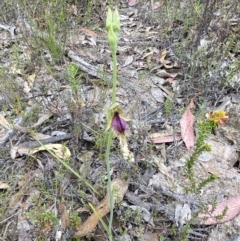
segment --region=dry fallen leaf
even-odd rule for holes
[[[10,187],[6,182],[0,181],[0,189],[9,189]]]
[[[128,4],[129,6],[133,6],[137,4],[138,2],[138,0],[128,0]]]
[[[193,98],[192,98],[186,110],[182,116],[181,121],[180,119],[181,132],[182,138],[188,150],[190,150],[194,145],[194,129],[193,127],[195,118],[191,111],[191,108],[194,108],[194,102],[195,97]]]
[[[69,159],[71,155],[71,153],[69,149],[65,146],[61,144],[46,144],[46,145],[34,148],[24,146],[18,145],[20,146],[14,146],[12,147],[10,152],[12,160],[13,159],[15,159],[17,155],[21,155],[19,156],[26,155],[32,155],[40,151],[48,150],[52,152],[57,156],[62,159]]]
[[[152,6],[152,9],[155,10],[162,6],[163,6],[164,2],[160,1],[155,2]]]
[[[6,120],[4,116],[0,114],[0,126],[1,124],[4,128],[8,129],[12,129],[13,128],[10,123]]]
[[[174,78],[179,74],[177,73],[168,73],[166,70],[162,69],[158,71],[157,72],[157,76],[161,77],[162,78],[170,78],[168,77]]]
[[[167,54],[167,50],[165,49],[161,52],[160,61],[164,66],[166,69],[169,69],[174,67],[172,65],[168,65],[166,60],[165,59],[165,58]]]
[[[159,241],[160,233],[159,231],[153,231],[155,232],[149,231],[146,232],[146,234],[145,232],[142,240],[149,241]]]
[[[177,141],[182,139],[182,137],[180,136],[166,135],[168,136],[162,136],[156,137],[158,136],[151,138],[151,137],[148,139],[152,142],[156,144],[165,143]]]
[[[32,73],[34,74],[28,76],[27,79],[28,84],[30,87],[31,89],[33,87],[36,76],[36,73]]]
[[[10,200],[9,201],[6,213],[10,214],[11,215],[16,212],[16,211],[20,206],[22,202],[22,197],[23,199],[24,194],[22,190],[19,190],[18,192],[11,196]]]
[[[175,141],[183,139],[178,135],[174,136],[173,134],[173,130],[172,129],[168,129],[168,130],[162,132],[158,132],[154,133],[148,135],[148,141],[152,142],[156,144],[172,142]]]
[[[79,31],[84,33],[92,37],[97,38],[98,34],[93,31],[89,29],[83,28],[79,28]]]
[[[170,83],[171,84],[172,84],[174,80],[175,79],[170,77],[165,80],[165,81]]]
[[[97,225],[99,221],[99,217],[103,217],[107,214],[108,214],[110,210],[110,206],[109,193],[107,193],[103,200],[102,200],[98,206],[94,208],[94,213],[81,225],[77,228],[77,232],[75,232],[74,237],[78,238],[83,237],[88,235],[94,230]],[[111,185],[113,192],[114,199],[114,203],[120,203],[122,200],[128,188],[128,184],[124,181],[118,178],[112,181]]]
[[[240,212],[240,196],[235,197],[229,198],[229,199],[218,204],[217,205],[213,212],[210,211],[213,209],[211,204],[210,206],[209,204],[209,214],[205,214],[201,213],[197,216],[202,220],[201,223],[203,225],[212,225],[226,222],[232,219],[237,216]],[[218,219],[215,217],[221,217],[223,214],[226,209],[226,213],[222,218]]]
[[[61,221],[61,226],[63,230],[66,230],[70,225],[70,220],[68,212],[66,207],[64,203],[60,203],[59,205],[59,209]]]

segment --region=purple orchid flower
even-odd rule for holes
[[[112,129],[118,134],[120,134],[124,135],[125,132],[127,128],[127,122],[122,118],[120,116],[119,112],[115,111],[113,117],[111,125]]]

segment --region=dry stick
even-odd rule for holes
[[[105,71],[101,71],[96,67],[90,64],[85,61],[78,55],[74,51],[70,50],[69,50],[67,54],[69,58],[73,60],[78,67],[79,67],[81,71],[88,73],[88,74],[103,80],[107,83],[105,84],[111,84],[112,82],[112,75]],[[124,79],[120,77],[118,77],[118,81],[122,83],[133,90],[136,90],[141,91],[141,89],[134,84],[133,84],[129,81],[127,81]]]
[[[133,47],[138,46],[152,46],[162,48],[166,48],[163,43],[155,41],[155,40],[148,41],[148,40],[143,41],[141,40],[128,40],[126,41],[119,41],[118,44],[120,46],[135,46]],[[108,42],[107,40],[99,39],[97,39],[96,42],[96,44],[107,44]],[[153,35],[152,37],[154,37]]]
[[[73,134],[69,134],[71,133],[67,134],[52,137],[45,139],[40,139],[41,145],[38,141],[34,141],[26,142],[22,144],[24,147],[28,147],[33,148],[38,147],[42,145],[46,145],[46,144],[58,142],[68,140],[72,138],[73,136]]]

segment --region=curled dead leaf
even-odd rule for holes
[[[160,61],[164,66],[167,70],[168,69],[173,68],[173,65],[168,65],[166,60],[165,59],[165,58],[167,54],[167,50],[165,49],[161,52]]]

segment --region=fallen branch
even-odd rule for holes
[[[107,84],[112,84],[112,75],[106,71],[101,70],[94,66],[88,63],[79,56],[74,51],[70,50],[67,52],[67,56],[74,61],[77,66],[78,66],[80,70],[90,75],[99,78],[97,79],[102,79]],[[135,85],[137,84],[133,84],[129,81],[127,81],[123,78],[119,76],[118,79],[119,82],[125,85],[133,90],[136,90],[141,91],[141,88],[137,86]]]

